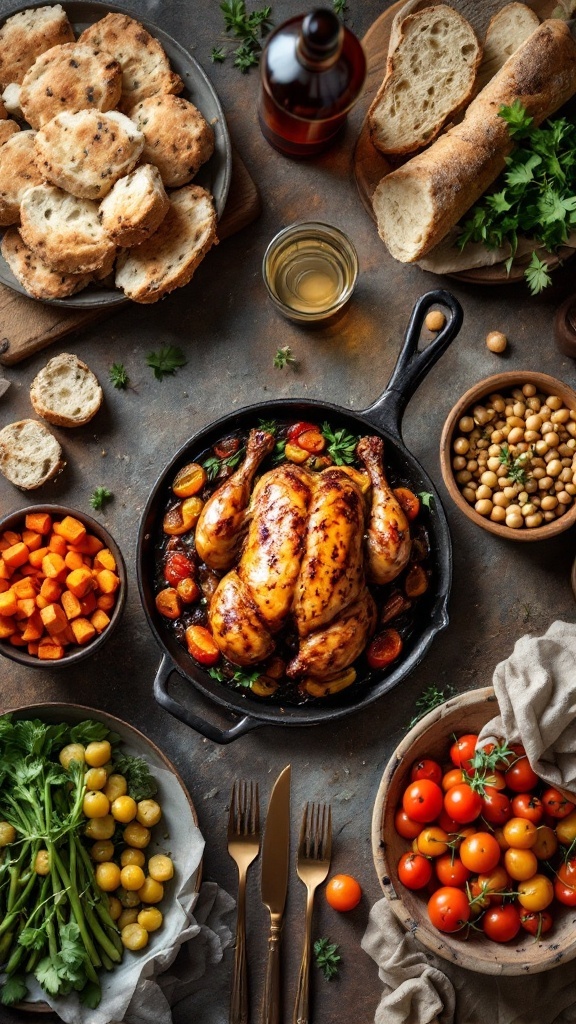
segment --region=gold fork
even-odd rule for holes
[[[247,985],[245,896],[247,869],[258,855],[260,846],[259,805],[258,783],[241,781],[234,781],[231,796],[228,830],[228,851],[238,867],[238,889],[236,943],[230,1009],[230,1024],[248,1024],[248,989]]]
[[[324,881],[329,871],[331,858],[332,832],[331,807],[326,804],[307,803],[304,809],[300,833],[297,864],[298,876],[307,888],[305,937],[293,1020],[293,1024],[308,1024],[309,1016],[309,982],[313,905],[315,891],[319,884]]]

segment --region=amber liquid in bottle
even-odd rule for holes
[[[259,117],[262,132],[269,143],[285,155],[293,157],[314,156],[326,149],[334,142],[362,88],[366,71],[365,57],[360,42],[339,20],[330,9],[316,9],[310,15],[294,17],[279,27],[270,37],[262,57]]]

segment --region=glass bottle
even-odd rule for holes
[[[269,143],[285,155],[293,157],[315,156],[330,146],[335,140],[361,90],[366,72],[366,61],[361,44],[352,32],[342,24],[330,9],[318,8],[309,14],[293,17],[277,28],[269,38],[262,57],[259,117],[262,132]]]

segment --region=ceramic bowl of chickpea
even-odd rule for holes
[[[442,434],[440,454],[443,478],[451,497],[470,520],[492,533],[516,541],[535,541],[550,538],[566,530],[576,522],[576,393],[561,381],[546,374],[528,371],[510,371],[486,378],[468,390],[456,404],[446,420]]]

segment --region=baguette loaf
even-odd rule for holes
[[[503,170],[506,157],[513,148],[506,123],[498,114],[501,106],[519,100],[537,125],[564,104],[576,91],[576,43],[566,23],[558,20],[548,20],[541,24],[508,60],[500,71],[470,105],[463,121],[434,142],[431,147],[382,179],[374,191],[373,204],[380,235],[393,257],[402,262],[414,262],[438,244]]]

